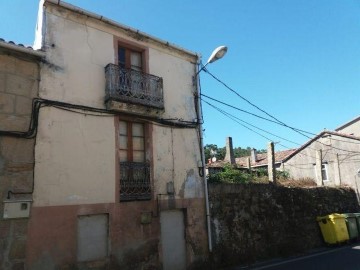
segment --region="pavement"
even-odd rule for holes
[[[312,250],[304,255],[285,259],[277,259],[246,266],[241,266],[230,268],[229,270],[293,270],[360,270],[360,243],[336,247],[329,247]]]

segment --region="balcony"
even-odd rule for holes
[[[130,69],[126,69],[113,64],[108,64],[105,68],[106,86],[105,93],[106,91],[105,102],[108,109],[123,111],[130,113],[139,113],[137,114],[152,113],[158,114],[164,111],[163,85],[163,80],[159,77]]]
[[[150,171],[150,165],[147,163],[125,162],[120,162],[120,201],[148,200],[152,199],[151,198],[151,194]]]

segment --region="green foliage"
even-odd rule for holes
[[[285,171],[280,171],[276,170],[276,178],[278,179],[285,180],[290,178],[290,176],[289,172]]]
[[[207,144],[204,146],[205,158],[206,161],[214,156],[215,156],[217,160],[223,160],[225,157],[226,151],[225,147],[219,148],[218,147],[216,144]],[[217,154],[213,155],[211,154],[211,150]]]
[[[235,168],[230,165],[226,165],[223,171],[218,173],[212,174],[208,176],[208,181],[211,183],[246,183],[250,182],[252,177],[251,174],[241,171]]]
[[[250,173],[250,172],[244,170],[240,170],[228,164],[223,167],[223,172],[213,173],[208,176],[208,182],[211,183],[251,183],[268,183],[268,173],[267,168],[261,168],[254,170]],[[276,170],[276,179],[284,182],[289,180],[291,175],[286,171],[280,171]]]
[[[225,158],[226,152],[226,147],[219,147],[215,144],[206,144],[204,147],[205,155],[205,159],[206,161],[214,156],[210,154],[212,149],[215,153],[216,152],[215,156],[217,160],[222,160]],[[250,156],[251,150],[253,148],[249,147],[244,148],[238,147],[236,147],[232,150],[234,150],[234,156],[235,158],[240,157]],[[262,150],[257,150],[257,153],[266,153],[266,150],[264,149],[260,149]]]

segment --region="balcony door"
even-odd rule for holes
[[[122,84],[124,87],[125,92],[126,90],[128,95],[137,98],[142,98],[144,94],[144,85],[142,73],[143,71],[142,56],[142,52],[133,50],[123,47],[118,47],[118,61],[119,67],[125,70],[124,77]]]
[[[118,65],[123,68],[129,69],[142,72],[143,70],[142,59],[142,55],[141,51],[137,51],[133,50],[123,47],[119,47],[118,50]]]
[[[145,147],[145,127],[143,123],[124,121],[119,121],[119,145],[120,175],[120,201],[147,200],[151,199],[150,170],[150,166],[148,162],[146,162]]]

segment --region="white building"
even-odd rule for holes
[[[39,95],[44,105],[40,108],[35,151],[35,184],[28,235],[27,264],[30,269],[52,269],[77,265],[90,266],[94,264],[115,269],[184,269],[205,259],[208,253],[205,203],[201,148],[199,138],[200,123],[196,108],[197,84],[194,80],[199,60],[198,55],[126,26],[60,1],[46,0],[40,6],[35,45],[46,52],[46,59],[42,66]]]

